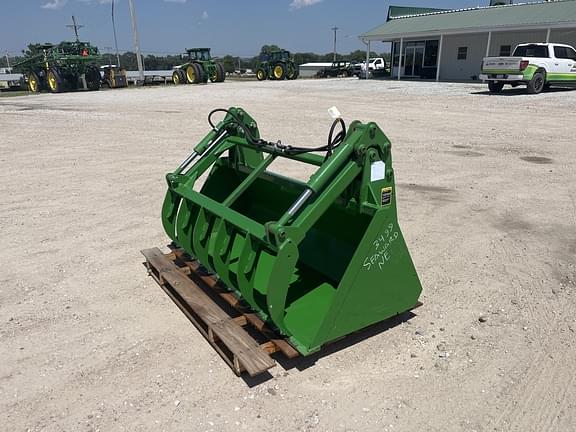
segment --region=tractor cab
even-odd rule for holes
[[[261,61],[266,62],[286,62],[290,60],[291,58],[291,54],[289,51],[285,50],[282,50],[278,51],[274,51],[267,53],[261,55]]]
[[[291,54],[289,51],[284,50],[271,53],[271,60],[274,61],[287,61],[291,58]]]
[[[186,49],[186,51],[188,55],[188,59],[192,61],[209,61],[213,58],[211,58],[210,49],[208,48],[193,48],[191,49]]]

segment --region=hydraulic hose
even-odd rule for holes
[[[223,126],[233,124],[240,128],[244,133],[246,138],[252,145],[259,146],[270,146],[286,154],[294,155],[312,152],[326,152],[326,159],[330,157],[338,146],[344,141],[347,132],[345,123],[343,119],[337,118],[332,124],[329,132],[327,145],[313,148],[299,147],[283,144],[279,139],[276,143],[254,137],[252,133],[242,122],[237,115],[226,109],[218,108],[211,111],[208,116],[208,122],[214,131],[216,128],[212,120],[212,116],[216,113],[221,112],[228,114],[232,119],[224,123]],[[335,131],[337,126],[341,126],[341,130],[334,136]]]

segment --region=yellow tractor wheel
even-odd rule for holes
[[[273,70],[273,75],[276,80],[283,80],[285,77],[286,73],[285,68],[282,64],[279,64],[275,66]]]
[[[174,71],[172,76],[172,80],[174,85],[178,85],[181,84],[180,75],[178,72],[179,71]]]
[[[186,76],[187,82],[191,84],[199,82],[198,81],[196,71],[196,69],[193,64],[191,64],[187,66],[186,71]]]
[[[59,93],[61,90],[61,85],[59,79],[54,71],[50,70],[48,73],[47,78],[48,86],[51,92],[54,93]]]
[[[266,73],[264,69],[258,69],[256,73],[257,79],[260,81],[262,81],[266,79]]]
[[[31,73],[28,77],[28,87],[30,91],[35,93],[39,92],[39,86],[40,88],[39,80],[38,76],[35,73]]]
[[[226,77],[226,72],[222,64],[216,64],[216,82],[220,83],[225,81]]]

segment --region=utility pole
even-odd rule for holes
[[[8,52],[7,50],[5,53],[5,56],[7,64],[7,68],[10,69],[11,69],[9,57]]]
[[[113,29],[114,38],[116,54],[117,62],[117,67],[119,68],[121,67],[120,60],[118,45],[117,38],[115,22],[115,16],[114,12],[115,8],[115,2],[116,1],[112,0],[111,12]]]
[[[77,43],[78,42],[80,42],[78,30],[84,27],[84,25],[79,25],[76,23],[75,16],[72,16],[72,25],[66,25],[66,27],[74,29],[75,34]]]
[[[337,36],[337,32],[339,29],[338,27],[334,27],[331,29],[334,33],[334,48],[333,57],[333,61],[336,62],[336,50]]]
[[[135,48],[137,59],[139,74],[139,78],[142,83],[144,82],[144,71],[140,46],[139,36],[137,28],[135,11],[134,4],[134,0],[129,0],[130,13],[131,17],[134,48]]]
[[[108,62],[110,67],[112,65],[111,61],[111,57],[110,52],[111,52],[113,48],[111,47],[104,47],[104,50],[107,52],[108,56]]]

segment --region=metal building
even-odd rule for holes
[[[510,55],[516,44],[528,42],[549,42],[564,43],[576,46],[576,0],[560,0],[535,3],[510,4],[454,10],[448,10],[425,8],[412,8],[391,6],[385,23],[361,35],[361,39],[366,42],[392,42],[392,76],[397,79],[407,78],[416,79],[430,79],[454,81],[478,79],[482,58],[491,55]]]

